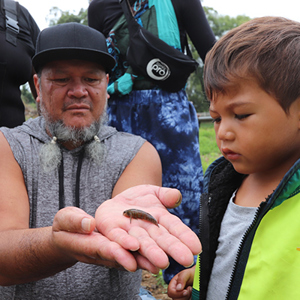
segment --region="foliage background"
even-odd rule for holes
[[[206,170],[211,163],[216,159],[221,156],[221,153],[217,146],[215,138],[215,134],[214,127],[212,122],[208,123],[205,123],[201,124],[199,132],[200,150],[202,165],[204,174]]]

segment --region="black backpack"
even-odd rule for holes
[[[120,3],[127,21],[130,39],[126,57],[129,64],[135,72],[149,79],[161,88],[170,92],[176,92],[185,87],[187,80],[191,73],[195,71],[198,65],[196,61],[189,56],[172,47],[138,24],[132,15],[129,7],[128,0],[120,0]]]

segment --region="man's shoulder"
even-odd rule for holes
[[[20,141],[32,137],[39,140],[43,142],[46,142],[49,138],[45,130],[44,121],[42,117],[36,117],[38,118],[28,120],[21,125],[13,128],[1,127],[0,130],[6,137],[10,137]]]
[[[117,131],[114,127],[106,126],[101,129],[101,130],[98,136],[101,142],[103,142],[105,145],[110,157],[116,156],[116,153],[120,157],[126,156],[127,157],[131,157],[136,154],[145,142],[145,139],[139,136],[124,132]]]
[[[102,127],[98,135],[100,141],[111,139],[117,139],[124,140],[122,139],[139,140],[143,140],[143,141],[145,140],[141,137],[130,133],[118,131],[116,128],[109,126],[108,127],[107,125]]]

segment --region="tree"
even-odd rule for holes
[[[72,22],[80,23],[86,25],[88,25],[87,14],[87,9],[81,9],[77,15],[69,12],[70,11],[63,11],[57,7],[52,7],[50,10],[50,16],[48,16],[49,22],[49,26],[53,26],[59,24],[67,23]]]
[[[26,104],[33,103],[35,103],[35,99],[33,97],[28,84],[25,84],[21,86],[21,97],[22,101]]]
[[[216,10],[210,7],[204,7],[204,10],[206,14],[209,23],[217,39],[218,39],[228,31],[250,20],[250,17],[243,15],[239,15],[236,17],[231,17],[227,15],[219,15]]]
[[[69,12],[70,11],[63,11],[57,7],[53,7],[50,9],[50,13],[47,18],[49,21],[49,26],[54,26],[54,25],[72,22],[82,23],[80,24],[88,25],[87,10],[82,8],[77,15]],[[93,0],[88,0],[88,4],[89,3]]]
[[[193,102],[197,112],[207,112],[209,108],[208,102],[204,92],[203,75],[203,64],[196,50],[189,40],[189,45],[194,59],[195,59],[199,62],[199,66],[195,72],[191,75],[188,81],[186,91],[187,91],[188,99]],[[223,16],[222,15],[218,15],[217,11],[212,8],[208,7],[204,7],[205,12],[209,23],[217,39],[218,39],[227,32],[232,29],[236,27],[249,20],[249,17],[240,15],[234,18],[227,15]]]

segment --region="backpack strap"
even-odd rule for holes
[[[17,44],[17,36],[19,32],[18,17],[18,7],[19,3],[11,0],[3,0],[3,8],[5,13],[6,25],[6,41],[14,45],[15,47]]]
[[[158,37],[169,45],[176,49],[181,50],[180,35],[177,19],[173,5],[171,0],[149,0],[148,4],[150,9],[154,5],[156,12],[156,19],[158,30]]]

